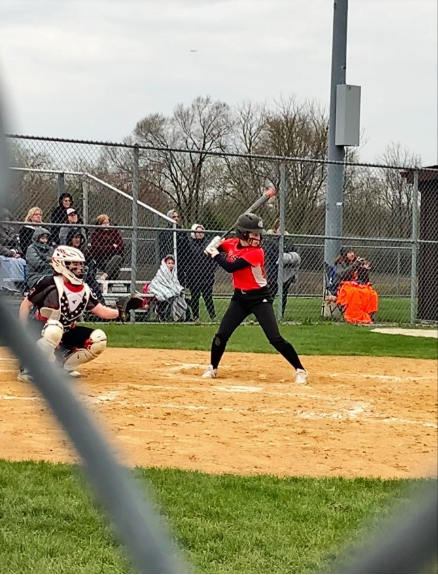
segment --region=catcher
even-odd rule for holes
[[[20,305],[19,315],[22,322],[31,324],[31,328],[39,337],[37,344],[50,361],[58,360],[66,372],[72,377],[80,377],[80,372],[76,370],[80,365],[95,359],[105,350],[107,342],[106,333],[102,330],[76,325],[84,311],[89,311],[101,319],[110,320],[120,319],[125,322],[129,315],[129,310],[141,307],[142,299],[134,295],[122,298],[116,302],[116,309],[102,305],[85,281],[86,274],[85,257],[80,250],[67,246],[58,246],[52,256],[51,263],[55,273],[41,278],[31,289]],[[25,382],[31,382],[30,375],[23,366],[19,371],[18,380]],[[32,309],[35,313],[29,321],[29,315]]]

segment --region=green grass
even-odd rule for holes
[[[385,514],[394,501],[406,498],[406,488],[417,481],[330,478],[317,480],[305,478],[278,478],[270,476],[239,477],[228,475],[217,476],[169,469],[136,470],[136,474],[145,485],[147,480],[151,482],[160,505],[195,571],[203,573],[302,573],[325,572],[350,539],[360,537],[378,515]],[[130,568],[96,507],[91,503],[88,491],[74,466],[27,462],[15,463],[0,461],[0,573],[108,573],[129,572]]]
[[[289,297],[286,308],[285,321],[296,321],[308,323],[321,323],[325,321],[321,316],[322,297]],[[379,302],[379,310],[375,316],[376,322],[395,323],[409,323],[410,319],[410,302],[409,298],[402,298],[380,297]],[[222,317],[229,303],[229,297],[225,298],[215,298],[215,306],[218,317]],[[208,315],[201,299],[200,314],[202,320],[207,321]],[[275,301],[275,305],[277,305],[278,297]]]
[[[436,339],[374,333],[370,328],[330,322],[321,325],[284,325],[280,327],[282,335],[294,344],[299,354],[306,355],[332,355],[385,356],[430,359],[436,359],[438,347]],[[218,325],[156,324],[125,324],[110,323],[102,325],[108,337],[109,345],[115,347],[165,348],[178,349],[209,350],[213,336],[217,329]],[[227,351],[275,353],[274,349],[268,343],[259,325],[246,325],[238,328],[231,338],[227,347]],[[100,324],[88,324],[96,326]]]

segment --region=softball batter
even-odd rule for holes
[[[211,364],[207,368],[202,377],[207,378],[215,378],[219,364],[229,339],[236,329],[250,314],[254,314],[262,328],[269,342],[296,370],[295,383],[303,385],[308,384],[308,374],[303,366],[297,353],[293,346],[281,336],[276,320],[272,304],[273,299],[268,288],[264,266],[264,252],[261,246],[261,237],[264,232],[262,219],[252,212],[239,216],[236,226],[236,237],[221,241],[218,237],[213,239],[207,248],[206,253],[211,257],[226,271],[232,274],[233,285],[235,289],[229,306],[214,337],[211,348]]]

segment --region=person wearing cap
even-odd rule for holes
[[[66,211],[66,223],[69,225],[64,226],[60,229],[59,236],[59,245],[66,245],[67,241],[67,237],[71,230],[71,226],[78,227],[79,221],[80,220],[79,215],[75,209],[76,208],[68,208]],[[84,227],[79,227],[80,233],[87,237]]]

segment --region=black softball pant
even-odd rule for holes
[[[270,344],[296,369],[304,369],[295,349],[290,343],[281,336],[275,316],[271,300],[268,293],[267,297],[258,297],[255,301],[251,301],[253,295],[248,293],[240,295],[234,295],[226,312],[222,320],[218,331],[214,337],[211,349],[211,363],[214,369],[218,367],[228,341],[231,336],[237,328],[250,314],[254,314],[265,334]],[[248,298],[244,297],[248,294]]]

